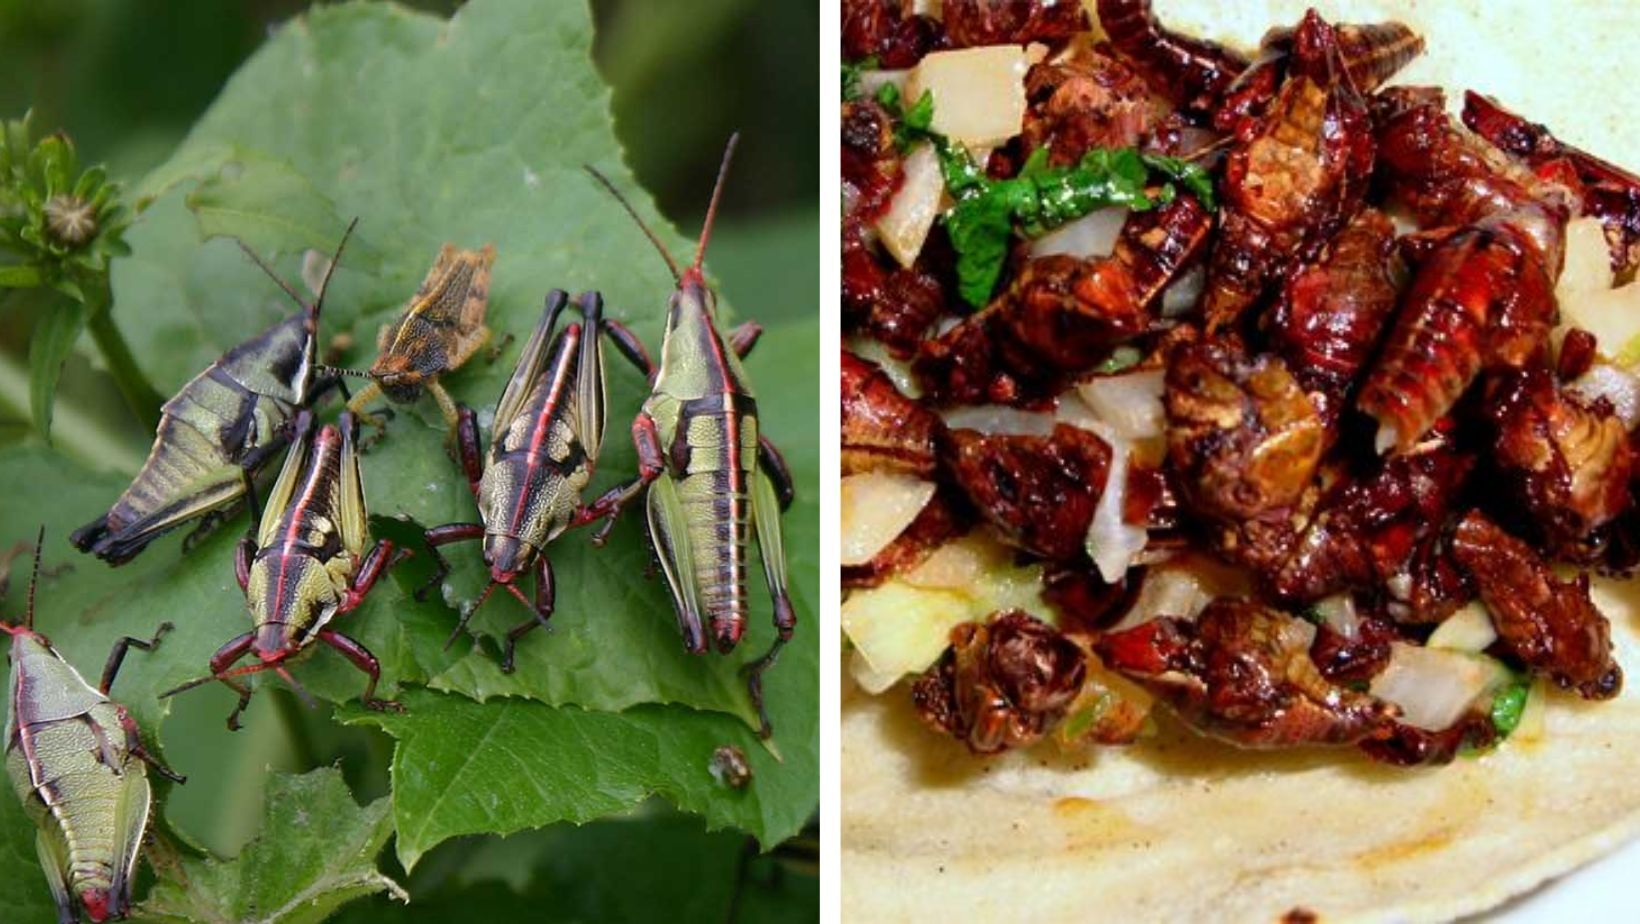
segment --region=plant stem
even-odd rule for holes
[[[92,336],[117,387],[132,412],[146,427],[157,428],[163,399],[145,377],[111,316],[111,293],[107,277],[103,278],[85,288],[89,308],[87,324]]]

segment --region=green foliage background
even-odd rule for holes
[[[388,680],[408,682],[406,716],[375,716],[351,706],[362,677],[325,653],[297,668],[304,681],[338,710],[309,711],[267,683],[237,736],[221,728],[231,698],[215,690],[180,697],[164,711],[152,694],[202,671],[210,650],[243,628],[243,607],[226,562],[244,519],[235,520],[184,560],[173,537],[118,572],[69,552],[65,536],[115,497],[148,443],[83,345],[64,371],[50,450],[28,424],[27,342],[51,308],[22,295],[0,304],[0,536],[7,545],[48,523],[48,565],[72,565],[41,587],[41,628],[89,675],[116,635],[145,633],[162,618],[179,624],[157,657],[134,655],[116,690],[191,782],[167,791],[149,916],[156,920],[319,920],[350,897],[344,920],[467,920],[480,910],[556,920],[638,920],[661,908],[674,920],[813,919],[818,884],[794,862],[746,853],[749,832],[767,848],[799,832],[817,801],[815,628],[817,429],[817,8],[800,2],[627,0],[594,3],[598,76],[583,66],[589,16],[578,4],[477,0],[447,28],[450,3],[419,11],[353,3],[321,10],[263,37],[301,9],[290,2],[0,1],[0,115],[35,106],[37,128],[69,130],[87,163],[105,160],[133,194],[158,197],[128,235],[134,254],[114,264],[114,315],[150,379],[169,393],[229,344],[289,310],[226,241],[200,242],[201,230],[240,234],[297,280],[302,248],[327,246],[349,214],[363,217],[327,309],[326,330],[351,332],[362,345],[417,282],[441,240],[499,244],[491,326],[525,337],[547,285],[603,289],[613,312],[654,341],[668,278],[635,230],[575,172],[587,160],[647,189],[682,231],[665,235],[680,250],[694,234],[723,139],[737,126],[745,135],[709,263],[734,311],[770,327],[751,364],[770,433],[787,449],[805,497],[786,519],[800,618],[799,639],[770,678],[779,756],[756,745],[733,669],[768,641],[765,598],[754,585],[754,624],[744,654],[720,661],[684,657],[659,584],[633,580],[646,555],[631,521],[596,555],[573,533],[553,548],[562,594],[553,634],[526,642],[517,675],[501,676],[489,641],[441,648],[458,606],[480,579],[471,561],[452,578],[444,599],[419,606],[407,596],[426,566],[412,561],[344,625],[381,656]],[[378,532],[407,540],[414,526],[472,517],[431,408],[401,414],[365,472]],[[0,793],[0,873],[8,878],[5,921],[53,920],[20,808]],[[612,422],[599,487],[632,467],[624,426],[642,383],[611,355]],[[758,775],[747,793],[724,791],[704,771],[705,754],[727,741],[745,748]],[[517,346],[492,368],[478,362],[450,381],[453,392],[478,407],[494,402]],[[506,627],[519,613],[492,602],[474,623],[481,637]],[[343,844],[352,851],[306,871],[280,857],[323,856]],[[602,112],[608,106],[636,180],[626,174]],[[409,891],[411,906],[394,903],[384,873]],[[17,590],[0,605],[9,618],[22,606]],[[373,852],[397,833],[378,874]]]

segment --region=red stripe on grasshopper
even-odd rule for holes
[[[582,324],[572,323],[566,327],[548,396],[532,425],[531,440],[526,455],[526,471],[518,486],[508,535],[515,537],[526,505],[524,495],[531,490],[532,477],[540,464],[540,448],[555,419],[568,378],[568,373],[571,359],[576,356],[575,349],[583,332]]]

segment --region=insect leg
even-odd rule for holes
[[[732,330],[729,336],[729,345],[736,355],[743,359],[748,356],[762,335],[764,329],[754,321],[746,321]]]
[[[781,526],[774,487],[769,477],[760,472],[754,477],[752,489],[753,518],[766,578],[773,603],[773,618],[777,635],[769,650],[760,658],[744,668],[751,697],[760,718],[760,736],[766,738],[772,734],[772,727],[765,708],[762,690],[762,676],[776,661],[781,650],[793,635],[796,619],[786,584],[786,566]]]
[[[359,392],[346,401],[345,410],[353,414],[363,423],[373,428],[373,435],[360,445],[361,451],[367,451],[384,436],[388,422],[393,416],[392,409],[384,408],[378,412],[365,411],[365,406],[382,395],[382,389],[378,383],[371,381]]]
[[[595,546],[602,546],[624,507],[665,470],[664,454],[654,420],[646,412],[640,412],[633,422],[632,435],[638,458],[639,472],[637,477],[624,484],[612,488],[591,505],[583,508],[577,515],[575,526],[606,516],[608,521],[594,534],[592,541]]]
[[[520,638],[537,627],[546,627],[554,609],[555,597],[555,579],[549,559],[544,554],[538,557],[536,590],[534,596],[533,618],[520,623],[508,631],[501,668],[504,673],[511,673],[514,669],[514,657],[517,643]]]
[[[346,613],[357,607],[385,571],[409,554],[409,550],[400,550],[395,554],[394,545],[391,540],[382,539],[366,554],[343,600],[336,610],[338,615]]]
[[[469,490],[477,500],[479,493],[479,486],[483,469],[483,457],[480,445],[479,429],[476,414],[470,407],[457,403],[456,438],[458,458],[468,482]]]
[[[428,581],[414,591],[413,595],[417,601],[424,601],[428,592],[443,582],[451,570],[449,562],[438,550],[440,546],[462,541],[482,539],[484,532],[483,524],[447,524],[426,530],[423,535],[430,554],[435,564],[434,574]]]
[[[619,321],[606,318],[601,323],[603,330],[615,345],[618,351],[640,371],[646,378],[654,376],[655,366],[642,342],[635,333]]]
[[[794,482],[787,464],[782,454],[766,436],[759,435],[759,457],[763,472],[771,479],[779,501],[780,511],[787,511],[795,498]]]
[[[403,712],[403,706],[396,701],[377,699],[374,695],[380,676],[380,663],[373,654],[356,640],[328,628],[319,631],[318,637],[344,656],[357,668],[368,675],[367,685],[361,697],[363,707],[376,711],[386,711]]]
[[[457,431],[459,416],[456,403],[438,380],[429,380],[426,384],[426,388],[433,396],[446,422],[448,430],[453,434]]]
[[[211,658],[209,662],[210,674],[217,675],[223,673],[228,667],[242,658],[253,646],[255,639],[255,632],[247,632],[231,640],[219,649]],[[222,682],[239,695],[239,701],[227,719],[228,730],[235,731],[240,729],[239,717],[250,702],[252,690],[246,685],[231,679],[223,678]]]
[[[249,574],[252,560],[257,550],[255,536],[247,533],[236,547],[235,562],[235,573],[237,581],[242,591],[248,590]]]
[[[151,639],[145,640],[127,636],[118,640],[111,651],[99,684],[99,691],[106,696],[110,690],[129,648],[133,646],[146,651],[150,651],[157,646],[163,636],[175,627],[169,622],[162,622]]]
[[[186,784],[186,777],[175,772],[147,751],[141,740],[139,729],[134,720],[132,720],[122,707],[120,711],[120,720],[127,736],[127,751],[132,755],[144,761],[158,773],[175,783]]]

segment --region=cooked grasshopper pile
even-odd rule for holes
[[[1633,431],[1640,418],[1640,287],[1640,180],[1472,92],[1454,119],[1439,88],[1385,85],[1424,45],[1405,24],[1330,24],[1315,13],[1269,33],[1251,56],[1166,29],[1142,0],[1100,0],[1093,23],[1075,2],[946,0],[936,20],[891,0],[844,2],[842,415],[844,622],[857,683],[879,693],[914,675],[910,693],[925,723],[986,754],[1055,737],[1064,745],[1131,742],[1148,731],[1156,699],[1193,730],[1242,747],[1355,746],[1386,763],[1434,764],[1528,728],[1550,686],[1591,701],[1615,697],[1623,684],[1605,618],[1590,597],[1589,571],[1625,572],[1637,561]]]

